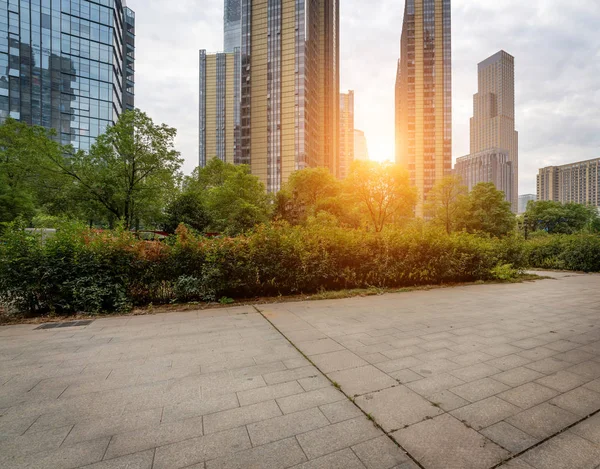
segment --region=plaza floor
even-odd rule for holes
[[[551,279],[519,284],[480,285],[337,300],[290,303],[146,316],[100,318],[87,325],[43,330],[34,325],[0,327],[0,468],[178,469],[252,468],[427,469],[600,469],[600,275],[555,273]]]

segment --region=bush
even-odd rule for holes
[[[136,304],[154,304],[183,301],[218,301],[222,299],[307,293],[329,290],[365,288],[387,288],[493,279],[507,272],[502,266],[511,265],[511,271],[524,268],[525,254],[522,243],[517,238],[495,239],[460,233],[450,235],[416,225],[405,230],[387,229],[380,233],[339,228],[327,223],[320,223],[318,218],[303,228],[286,224],[263,225],[244,236],[209,239],[195,235],[182,225],[167,243],[140,241],[127,232],[94,231],[80,227],[62,227],[57,235],[44,243],[38,238],[17,229],[9,230],[0,247],[0,301],[30,315],[51,313],[70,314],[79,312],[122,311]]]
[[[591,234],[580,234],[578,235],[558,235],[537,237],[525,243],[525,247],[528,263],[531,267],[547,269],[556,269],[589,272],[600,272],[600,236]]]

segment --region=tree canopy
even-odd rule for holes
[[[570,234],[582,231],[585,229],[595,232],[600,225],[600,217],[596,207],[572,203],[563,204],[559,202],[551,201],[538,201],[529,203],[524,217],[530,231],[544,231],[551,234]]]

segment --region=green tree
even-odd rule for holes
[[[529,203],[524,217],[530,231],[545,231],[551,234],[571,234],[585,230],[596,231],[596,227],[600,226],[600,219],[596,207],[573,203],[563,204],[559,202],[551,201],[538,201]]]
[[[467,187],[463,185],[462,180],[459,176],[447,176],[435,185],[429,193],[425,207],[425,212],[434,224],[441,226],[445,229],[448,234],[456,230],[457,224],[462,211],[464,211],[468,193]]]
[[[178,226],[183,223],[197,231],[202,232],[210,225],[210,217],[203,202],[201,194],[197,192],[188,191],[180,194],[167,205],[162,226],[164,230],[170,233],[174,233]]]
[[[417,200],[417,193],[414,187],[410,187],[408,173],[401,166],[389,163],[381,163],[370,161],[355,161],[351,167],[350,173],[344,183],[345,192],[354,199],[376,232],[381,232],[386,224],[414,217],[414,210]]]
[[[71,178],[74,183],[73,196],[86,205],[88,212],[95,213],[99,208],[104,212],[95,216],[103,216],[110,221],[121,221],[127,230],[143,221],[152,223],[160,217],[162,209],[175,189],[182,160],[179,154],[174,148],[176,130],[165,125],[157,125],[144,113],[138,110],[124,112],[116,124],[99,137],[89,152],[78,151],[66,157],[62,156],[54,158],[53,162],[63,174]]]
[[[465,202],[465,210],[461,210],[458,222],[458,228],[473,233],[485,233],[499,237],[504,236],[514,231],[516,227],[516,216],[512,213],[510,202],[506,201],[504,192],[497,190],[493,183],[480,183],[473,188]]]

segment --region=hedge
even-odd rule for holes
[[[589,272],[600,272],[600,236],[592,234],[580,234],[576,235],[552,235],[537,237],[525,243],[525,252],[528,265],[535,268],[567,270]]]

